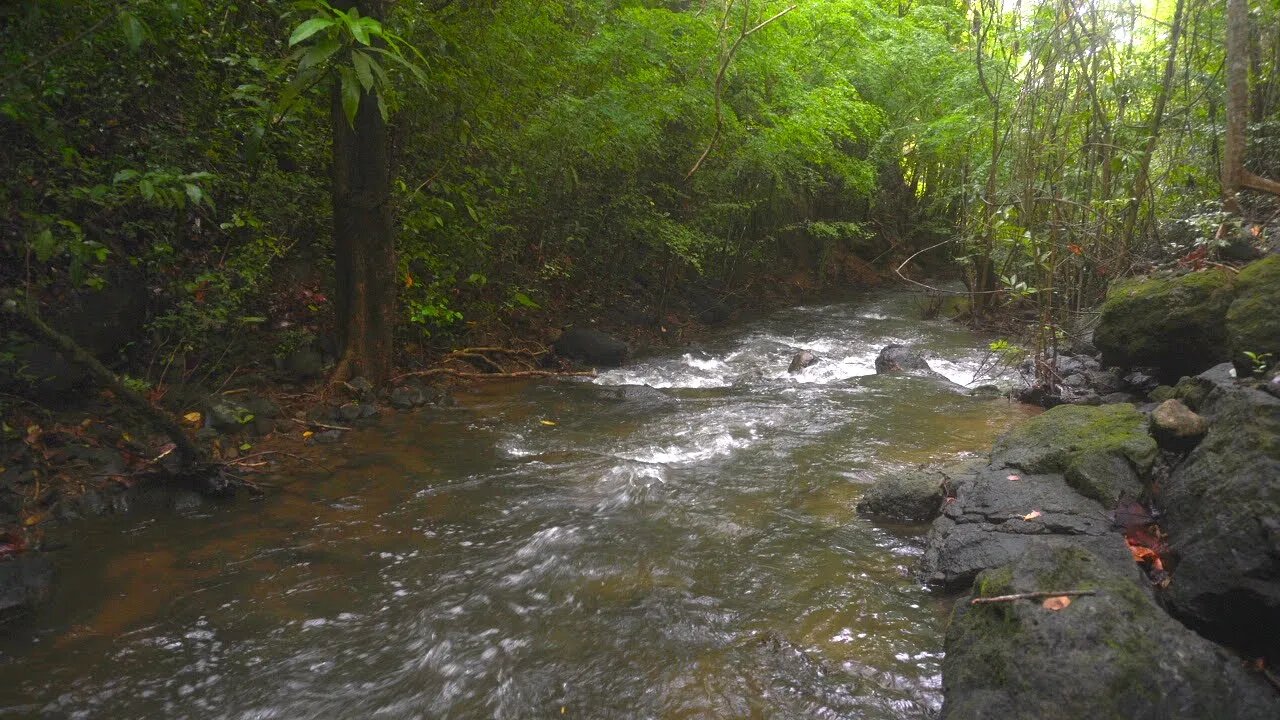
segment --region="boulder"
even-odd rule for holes
[[[882,349],[875,360],[875,369],[878,374],[901,373],[929,375],[934,372],[925,359],[922,352],[910,346],[892,344]]]
[[[1150,431],[1159,444],[1166,449],[1177,451],[1189,450],[1207,433],[1208,425],[1206,420],[1192,411],[1178,399],[1170,399],[1163,402],[1152,411],[1150,418]]]
[[[1175,613],[1207,636],[1271,657],[1280,657],[1280,632],[1259,632],[1263,628],[1280,628],[1280,399],[1246,385],[1228,381],[1214,384],[1199,409],[1210,421],[1206,436],[1168,478],[1157,498],[1173,555],[1172,580],[1164,597]]]
[[[939,474],[921,470],[914,470],[894,474],[878,479],[866,492],[857,504],[857,512],[888,518],[913,522],[928,522],[937,516],[944,500],[943,479]]]
[[[1226,317],[1234,293],[1228,271],[1216,268],[1174,277],[1150,277],[1119,282],[1112,286],[1102,307],[1099,324],[1094,334],[1094,342],[1101,351],[1104,365],[1126,368],[1150,366],[1161,381],[1170,382],[1183,375],[1192,375],[1228,359]]]
[[[228,396],[214,394],[205,401],[205,425],[220,432],[237,432],[247,427],[256,417],[252,410]]]
[[[1280,716],[1280,697],[1257,676],[1244,670],[1239,660],[1226,654],[1164,613],[1142,586],[1144,580],[1119,541],[1101,555],[1089,549],[1034,540],[1011,562],[980,574],[973,595],[957,602],[948,628],[942,669],[945,698],[941,718],[1036,718],[1040,719],[1111,718],[1162,720],[1170,718],[1272,718]],[[1066,607],[1050,611],[1040,599],[973,605],[970,598],[1056,590],[1096,590],[1097,595],[1073,597]]]
[[[622,341],[601,331],[589,328],[573,327],[563,332],[553,345],[555,351],[558,355],[590,365],[609,366],[620,366],[627,360],[630,351],[627,345]]]
[[[820,358],[810,351],[804,350],[794,355],[788,367],[788,373],[795,374],[806,368],[811,366],[819,362]]]
[[[44,600],[49,593],[53,578],[53,566],[45,555],[33,552],[25,552],[15,556],[0,560],[0,616],[16,611],[29,608]]]
[[[1108,507],[1114,506],[1121,498],[1138,499],[1144,492],[1144,479],[1150,474],[1157,456],[1157,446],[1147,431],[1147,420],[1132,404],[1123,403],[1103,406],[1059,405],[1014,429],[997,440],[992,453],[993,464],[1005,465],[1030,473],[1061,473],[1076,490]]]
[[[1236,295],[1226,314],[1226,332],[1232,361],[1239,376],[1244,377],[1254,373],[1254,362],[1244,353],[1249,352],[1258,356],[1269,354],[1271,364],[1280,363],[1280,255],[1272,255],[1246,267],[1239,273],[1236,283]]]

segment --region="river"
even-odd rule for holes
[[[987,448],[995,436],[1029,412],[1004,400],[976,400],[918,378],[874,376],[873,358],[886,343],[917,343],[932,351],[935,370],[968,384],[989,340],[945,321],[921,321],[913,295],[893,291],[838,304],[793,308],[734,326],[691,347],[644,359],[591,380],[488,384],[458,391],[458,406],[385,417],[283,478],[260,500],[85,521],[56,556],[60,575],[52,601],[0,640],[0,717],[139,718],[927,718],[940,707],[942,635],[950,602],[927,591],[910,572],[922,546],[921,529],[872,523],[853,511],[861,492],[877,476]],[[785,372],[790,356],[800,347],[816,352],[824,361],[793,376]]]

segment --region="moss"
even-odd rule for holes
[[[1031,473],[1065,473],[1068,480],[1078,491],[1105,504],[1113,503],[1120,495],[1137,495],[1141,490],[1138,477],[1150,472],[1157,456],[1157,446],[1146,430],[1146,418],[1129,403],[1099,406],[1058,406],[1024,424],[999,439],[995,446],[995,457],[1001,461]]]
[[[1185,275],[1134,279],[1116,283],[1110,290],[1107,301],[1102,305],[1100,322],[1094,337],[1095,343],[1102,352],[1104,364],[1124,367],[1154,366],[1163,380],[1170,381],[1182,375],[1192,375],[1227,358],[1225,319],[1234,294],[1230,273],[1216,268]]]
[[[1248,266],[1241,271],[1237,280],[1237,294],[1226,315],[1226,326],[1232,361],[1241,377],[1253,372],[1253,363],[1244,353],[1249,351],[1258,355],[1269,353],[1273,364],[1280,361],[1280,307],[1280,255],[1273,255]]]
[[[1170,399],[1174,399],[1178,397],[1177,390],[1173,387],[1166,385],[1159,385],[1148,394],[1150,401],[1159,403]]]

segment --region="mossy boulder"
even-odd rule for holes
[[[1157,499],[1163,513],[1162,524],[1176,560],[1165,599],[1178,615],[1207,636],[1239,646],[1257,655],[1280,656],[1280,632],[1260,632],[1261,628],[1280,629],[1280,398],[1234,381],[1215,384],[1201,405],[1201,413],[1210,420],[1208,434],[1170,476]]]
[[[1100,320],[1093,339],[1102,354],[1104,364],[1126,368],[1144,366],[1155,368],[1158,378],[1165,382],[1176,381],[1180,376],[1196,374],[1212,365],[1229,359],[1227,340],[1226,317],[1234,297],[1231,276],[1226,270],[1216,268],[1174,277],[1141,278],[1118,282],[1112,286],[1102,307]]]
[[[1269,718],[1280,716],[1280,698],[1255,674],[1246,673],[1239,662],[1166,615],[1142,586],[1144,579],[1123,550],[1101,556],[1083,548],[1056,546],[1037,541],[1010,564],[989,570],[976,579],[974,597],[1057,590],[1095,590],[1097,595],[1075,597],[1065,609],[1049,610],[1038,599],[971,606],[969,596],[957,602],[947,634],[943,664],[944,718],[1105,718],[1146,719],[1218,717]]]
[[[914,470],[894,474],[880,478],[870,487],[857,504],[857,510],[861,513],[911,522],[928,522],[937,516],[944,498],[941,476],[924,470]]]
[[[1236,295],[1227,312],[1226,329],[1232,362],[1241,377],[1253,374],[1254,362],[1244,353],[1249,352],[1258,355],[1269,354],[1271,364],[1280,362],[1280,255],[1273,255],[1249,265],[1240,272],[1236,282]]]
[[[1001,437],[993,449],[993,464],[1003,464],[1032,473],[1062,473],[1068,483],[1080,493],[1110,508],[1122,498],[1136,499],[1144,493],[1144,480],[1151,471],[1157,456],[1157,443],[1147,432],[1147,418],[1130,403],[1100,406],[1061,405],[1045,412]]]

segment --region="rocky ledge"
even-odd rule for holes
[[[1079,718],[1280,717],[1280,694],[1254,660],[1274,663],[1280,650],[1280,471],[1280,400],[1236,378],[1225,364],[1166,390],[1165,405],[1056,406],[998,440],[986,463],[947,476],[948,493],[928,535],[922,566],[924,580],[942,589],[966,593],[955,605],[947,635],[942,718]],[[973,605],[973,599],[1030,593],[1030,597]],[[1067,591],[1089,593],[1044,599]]]

